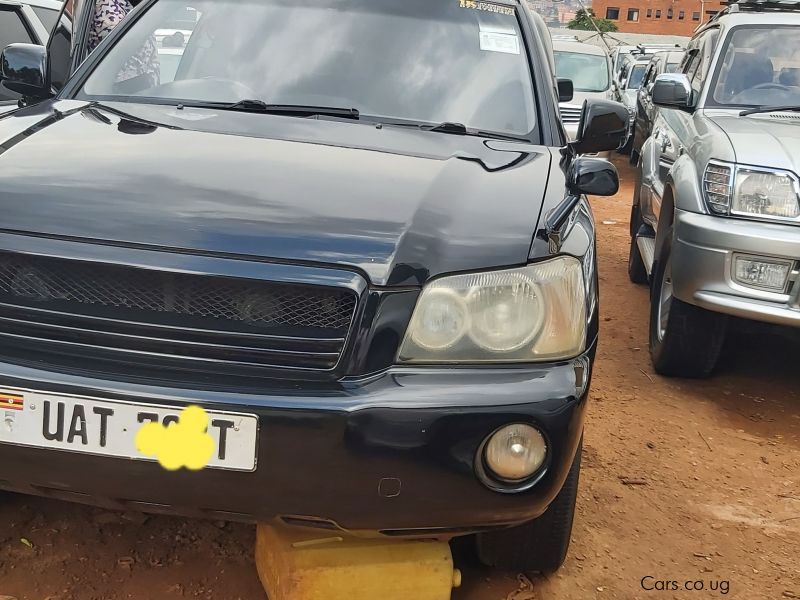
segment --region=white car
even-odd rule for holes
[[[562,121],[571,140],[576,139],[584,101],[598,99],[611,100],[611,64],[608,54],[600,47],[580,42],[554,40],[553,44],[556,74],[557,77],[571,80],[573,84],[574,94],[570,102],[560,104]]]

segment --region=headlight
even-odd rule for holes
[[[708,165],[704,177],[704,189],[706,200],[711,211],[717,214],[783,220],[797,220],[800,216],[800,185],[796,176],[790,172],[739,166],[718,162],[713,162]]]
[[[785,219],[795,219],[800,217],[800,203],[798,202],[797,181],[794,176],[784,172],[765,172],[751,169],[739,168],[737,172],[731,213],[737,215],[749,215],[762,216]]]
[[[572,257],[561,257],[516,269],[445,277],[430,283],[422,291],[397,359],[403,363],[532,362],[573,358],[585,349],[586,327],[586,292],[581,261]]]

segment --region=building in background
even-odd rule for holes
[[[591,4],[597,17],[609,19],[616,24],[620,32],[666,35],[691,36],[697,27],[724,8],[723,2],[719,0],[594,0]]]
[[[528,0],[529,6],[543,17],[546,23],[552,27],[563,27],[575,17],[577,11],[580,7],[578,0],[566,0],[558,2],[551,0]]]

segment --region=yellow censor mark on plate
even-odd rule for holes
[[[488,2],[473,0],[459,0],[459,7],[469,9],[478,10],[513,16],[515,13],[514,8],[508,6],[504,6]]]
[[[202,408],[192,405],[183,410],[177,423],[171,423],[167,426],[157,423],[149,423],[143,426],[136,435],[136,447],[142,455],[156,458],[161,466],[170,471],[175,471],[185,467],[190,470],[200,470],[208,465],[213,455],[215,446],[213,438],[206,432],[209,421],[208,416]]]

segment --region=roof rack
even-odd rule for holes
[[[707,22],[703,23],[696,29],[695,34],[707,26],[717,21],[725,15],[734,14],[742,12],[787,12],[800,11],[800,0],[722,0],[721,4],[728,6],[711,17]]]
[[[651,55],[660,51],[668,51],[682,48],[681,44],[667,44],[657,43],[655,44],[641,43],[636,46],[636,49],[631,52],[631,55]]]
[[[780,11],[800,11],[800,1],[796,0],[727,0],[720,3],[729,7],[724,10],[729,13],[749,11],[757,12]]]

